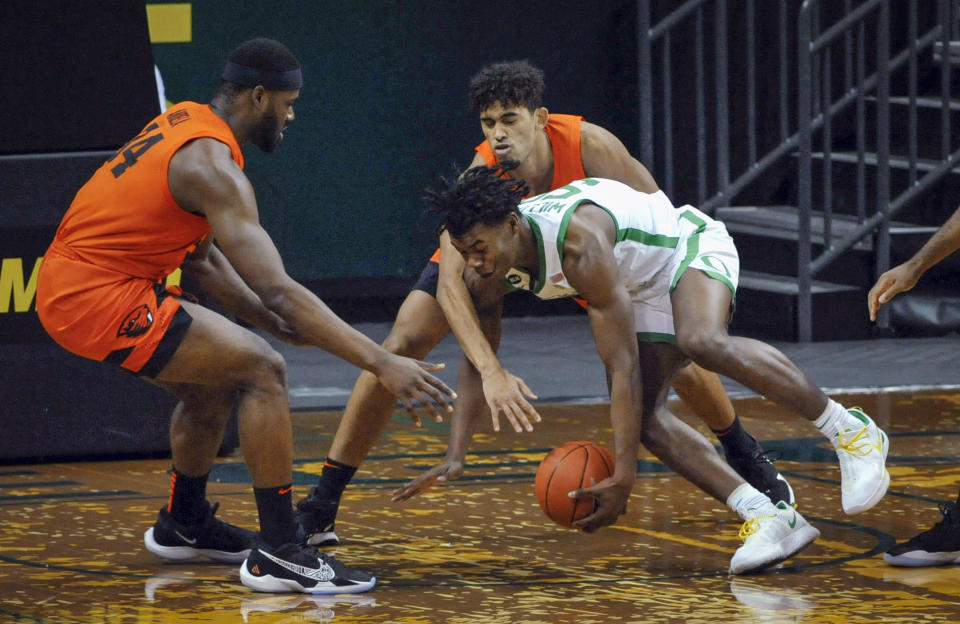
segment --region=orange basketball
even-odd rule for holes
[[[595,505],[594,501],[589,499],[573,499],[567,495],[571,491],[591,486],[612,475],[615,467],[615,458],[609,451],[589,441],[571,441],[555,448],[543,459],[538,468],[535,480],[535,490],[538,501],[542,509],[547,516],[562,526],[571,527],[573,522],[592,513]]]

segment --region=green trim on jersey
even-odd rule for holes
[[[678,343],[675,335],[671,334],[656,332],[637,332],[636,335],[638,343],[667,343],[675,345]]]
[[[700,234],[706,230],[707,223],[690,211],[684,211],[679,218],[684,218],[698,226],[696,231],[689,236],[687,240],[687,248],[685,256],[672,279],[669,290],[670,293],[676,288],[676,284],[691,262],[695,259],[699,252],[699,240]]]
[[[632,228],[628,228],[623,230],[618,230],[617,242],[628,240],[651,246],[675,249],[678,246],[680,238],[655,234],[651,234],[642,230]]]
[[[543,235],[536,221],[530,215],[524,215],[531,227],[537,245],[538,261],[539,265],[537,283],[531,285],[531,292],[535,294],[539,293],[543,288],[545,284],[545,275],[546,267]]]

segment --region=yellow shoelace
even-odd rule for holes
[[[772,515],[769,515],[751,518],[747,520],[741,525],[739,533],[739,538],[744,541],[758,530],[759,526],[759,520],[766,518],[772,518],[776,517],[776,514]]]
[[[837,434],[838,442],[838,450],[843,450],[851,455],[860,456],[864,456],[868,454],[873,450],[879,450],[876,446],[871,443],[866,437],[867,426],[864,426],[852,437],[847,440],[844,439],[843,430]]]

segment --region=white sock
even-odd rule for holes
[[[826,407],[821,416],[812,423],[821,431],[824,436],[830,440],[834,439],[840,431],[850,428],[854,425],[848,422],[852,418],[843,406],[829,398]]]
[[[727,498],[726,504],[740,516],[744,520],[764,515],[769,515],[776,514],[776,508],[767,496],[762,493],[748,483],[743,483],[734,490]]]

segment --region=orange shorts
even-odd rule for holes
[[[41,323],[52,338],[68,351],[93,360],[117,364],[129,371],[152,378],[163,369],[183,339],[192,319],[174,295],[181,294],[178,288],[166,289],[162,284],[99,267],[83,260],[67,246],[54,241],[45,255],[39,272],[37,288],[37,312]]]

